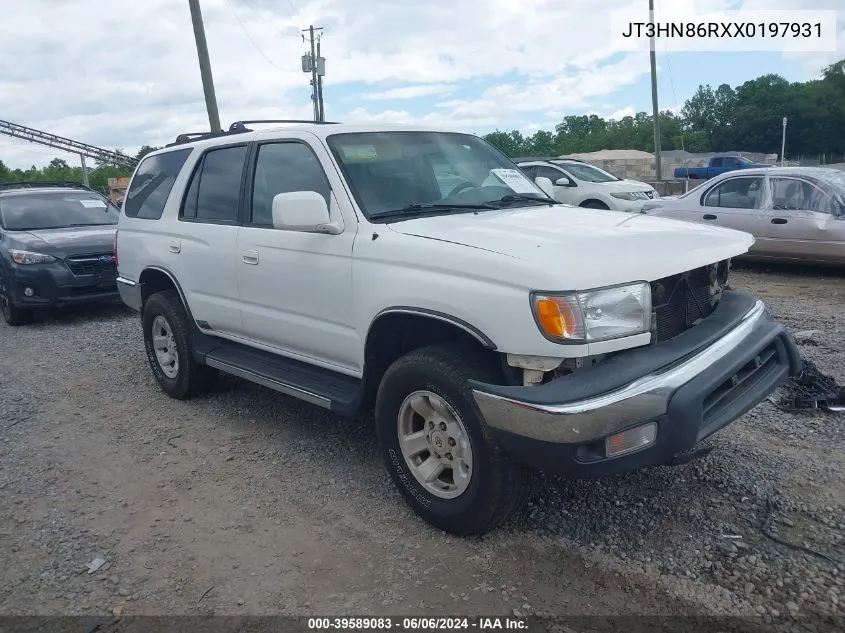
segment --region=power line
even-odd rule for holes
[[[231,3],[230,0],[226,0],[226,3],[244,32],[248,39],[259,54],[270,64],[278,70],[284,70],[273,61],[259,46],[253,38]]]
[[[667,68],[669,75],[670,87],[672,92],[676,113],[680,114],[678,103],[671,66],[670,57],[667,44],[664,40],[664,51],[667,64]],[[683,128],[680,132],[681,149],[685,151],[684,142]]]

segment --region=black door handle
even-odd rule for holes
[[[771,221],[772,224],[778,224],[780,225],[787,224],[787,220],[783,218],[773,218]]]
[[[717,219],[717,216],[713,214],[704,214],[703,217],[703,219],[708,220],[713,220]]]

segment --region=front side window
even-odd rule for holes
[[[145,157],[137,169],[128,189],[124,203],[124,211],[127,217],[156,220],[160,218],[177,176],[192,150],[188,148]]]
[[[212,150],[206,153],[200,170],[195,174],[194,179],[200,178],[196,192],[196,219],[217,222],[234,222],[238,221],[240,192],[247,146],[236,146]],[[190,196],[186,201],[186,212],[191,201]]]
[[[560,171],[550,167],[542,166],[537,166],[537,177],[544,177],[549,179],[554,184],[561,178],[567,178],[566,174],[565,174]]]
[[[706,193],[702,204],[707,207],[735,208],[740,209],[759,209],[762,203],[763,193],[763,177],[741,177],[726,180]]]
[[[390,132],[344,133],[328,136],[328,144],[365,216],[371,219],[384,214],[391,216],[429,212],[444,213],[467,209],[476,211],[498,208],[510,204],[537,204],[546,196],[527,176],[502,154],[480,138],[465,134],[438,132],[392,131]]]
[[[598,183],[615,182],[621,179],[595,166],[584,163],[565,163],[565,169],[571,173],[577,179],[587,182]]]
[[[272,225],[272,200],[278,194],[305,191],[315,191],[325,198],[326,204],[330,207],[330,185],[318,157],[306,144],[299,142],[265,143],[259,146],[253,182],[251,223],[262,225]]]
[[[57,191],[55,192],[31,193],[10,195],[0,198],[0,225],[7,230],[19,230],[23,231],[84,226],[117,225],[120,210],[97,193],[80,191]]]

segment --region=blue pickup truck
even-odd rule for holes
[[[732,156],[715,156],[710,159],[708,167],[684,167],[676,168],[673,176],[677,179],[709,179],[728,171],[753,168],[768,167],[772,166],[768,164],[756,163],[742,156],[730,155]]]

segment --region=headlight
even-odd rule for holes
[[[631,201],[638,200],[645,200],[649,198],[646,192],[638,192],[629,192],[611,193],[612,197],[619,199]]]
[[[532,293],[531,300],[535,319],[542,333],[551,340],[562,343],[571,342],[576,343],[595,342],[649,332],[651,322],[651,296],[650,285],[644,282],[574,293],[558,294],[546,294]]]
[[[13,260],[18,264],[26,265],[33,264],[41,264],[53,262],[57,259],[50,255],[34,252],[13,249],[9,251]]]

